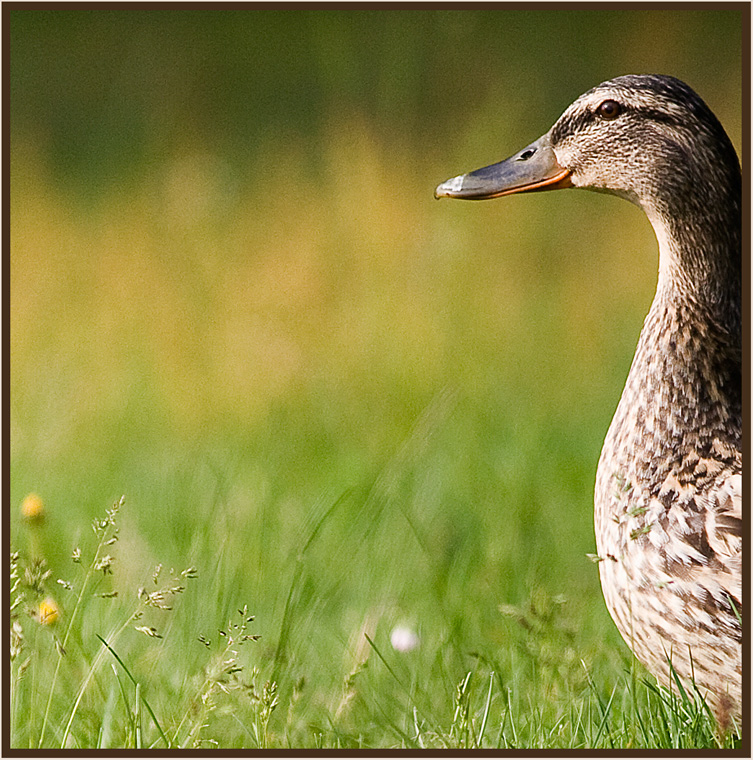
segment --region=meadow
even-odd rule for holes
[[[511,154],[543,133],[575,96],[606,77],[655,70],[685,78],[708,101],[740,149],[741,11],[136,11],[6,10],[11,32],[10,360],[9,481],[11,576],[10,724],[5,737],[10,748],[711,748],[736,745],[733,736],[720,741],[697,694],[660,689],[631,657],[604,608],[593,554],[592,493],[597,460],[656,282],[656,242],[641,211],[616,198],[570,190],[473,204],[433,200],[436,183]],[[573,64],[560,74],[557,62],[568,50]]]

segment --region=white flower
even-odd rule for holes
[[[396,651],[403,652],[407,652],[416,648],[419,644],[419,637],[413,630],[405,626],[396,626],[391,633],[390,640],[393,647]]]

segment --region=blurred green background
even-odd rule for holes
[[[420,631],[428,660],[456,682],[477,647],[511,683],[522,666],[542,673],[547,657],[518,638],[498,605],[531,605],[540,594],[568,611],[567,637],[552,639],[551,669],[588,655],[616,674],[628,658],[601,600],[596,567],[583,556],[594,550],[591,498],[596,463],[655,285],[656,243],[641,210],[613,197],[581,192],[544,193],[479,204],[433,200],[434,186],[452,176],[504,158],[544,133],[574,98],[605,79],[625,73],[667,73],[685,80],[706,100],[741,149],[742,9],[558,9],[159,9],[131,8],[4,8],[10,31],[11,177],[11,540],[21,549],[30,544],[16,507],[30,490],[40,493],[48,509],[40,549],[59,574],[94,516],[125,493],[117,585],[142,583],[154,563],[197,566],[201,585],[181,610],[182,658],[199,657],[194,638],[244,602],[256,613],[269,667],[297,678],[328,658],[310,700],[347,674],[363,651],[361,633],[385,637],[393,624],[405,620]]]

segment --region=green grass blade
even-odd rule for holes
[[[99,634],[95,634],[102,644],[106,647],[121,666],[126,674],[137,689],[137,697],[140,692],[140,686],[118,654],[115,651]],[[150,715],[158,731],[166,746],[170,748],[170,743],[146,698],[140,694],[140,698]],[[140,726],[137,723],[137,731]],[[137,711],[139,702],[137,700]]]
[[[480,749],[485,733],[490,710],[493,690],[493,686],[495,673],[492,671],[490,674],[490,681],[483,715],[478,737],[478,745]]]
[[[130,734],[135,734],[135,726],[133,721],[133,717],[124,685],[115,664],[112,664],[111,666],[119,685],[130,729]]]
[[[303,572],[303,559],[307,551],[329,518],[350,494],[350,490],[346,490],[328,507],[324,513],[316,522],[303,545],[296,558],[293,576],[288,592],[280,626],[280,632],[274,656],[271,680],[278,682],[280,678],[280,670],[285,661],[287,644],[289,639],[291,615],[293,607],[293,598]]]
[[[365,638],[378,657],[386,667],[388,671],[406,695],[414,708],[418,711],[424,721],[431,726],[432,730],[436,732],[436,728],[433,723],[416,704],[410,690],[406,687],[382,654],[379,649],[368,634],[364,633]]]
[[[141,705],[142,701],[141,694],[141,685],[137,682],[135,687],[136,691],[135,696],[135,713],[134,717],[135,729],[135,749],[142,749],[142,724]]]

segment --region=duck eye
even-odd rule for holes
[[[610,120],[616,118],[621,113],[622,109],[619,103],[613,100],[605,100],[597,107],[596,112],[598,115],[604,119]]]

